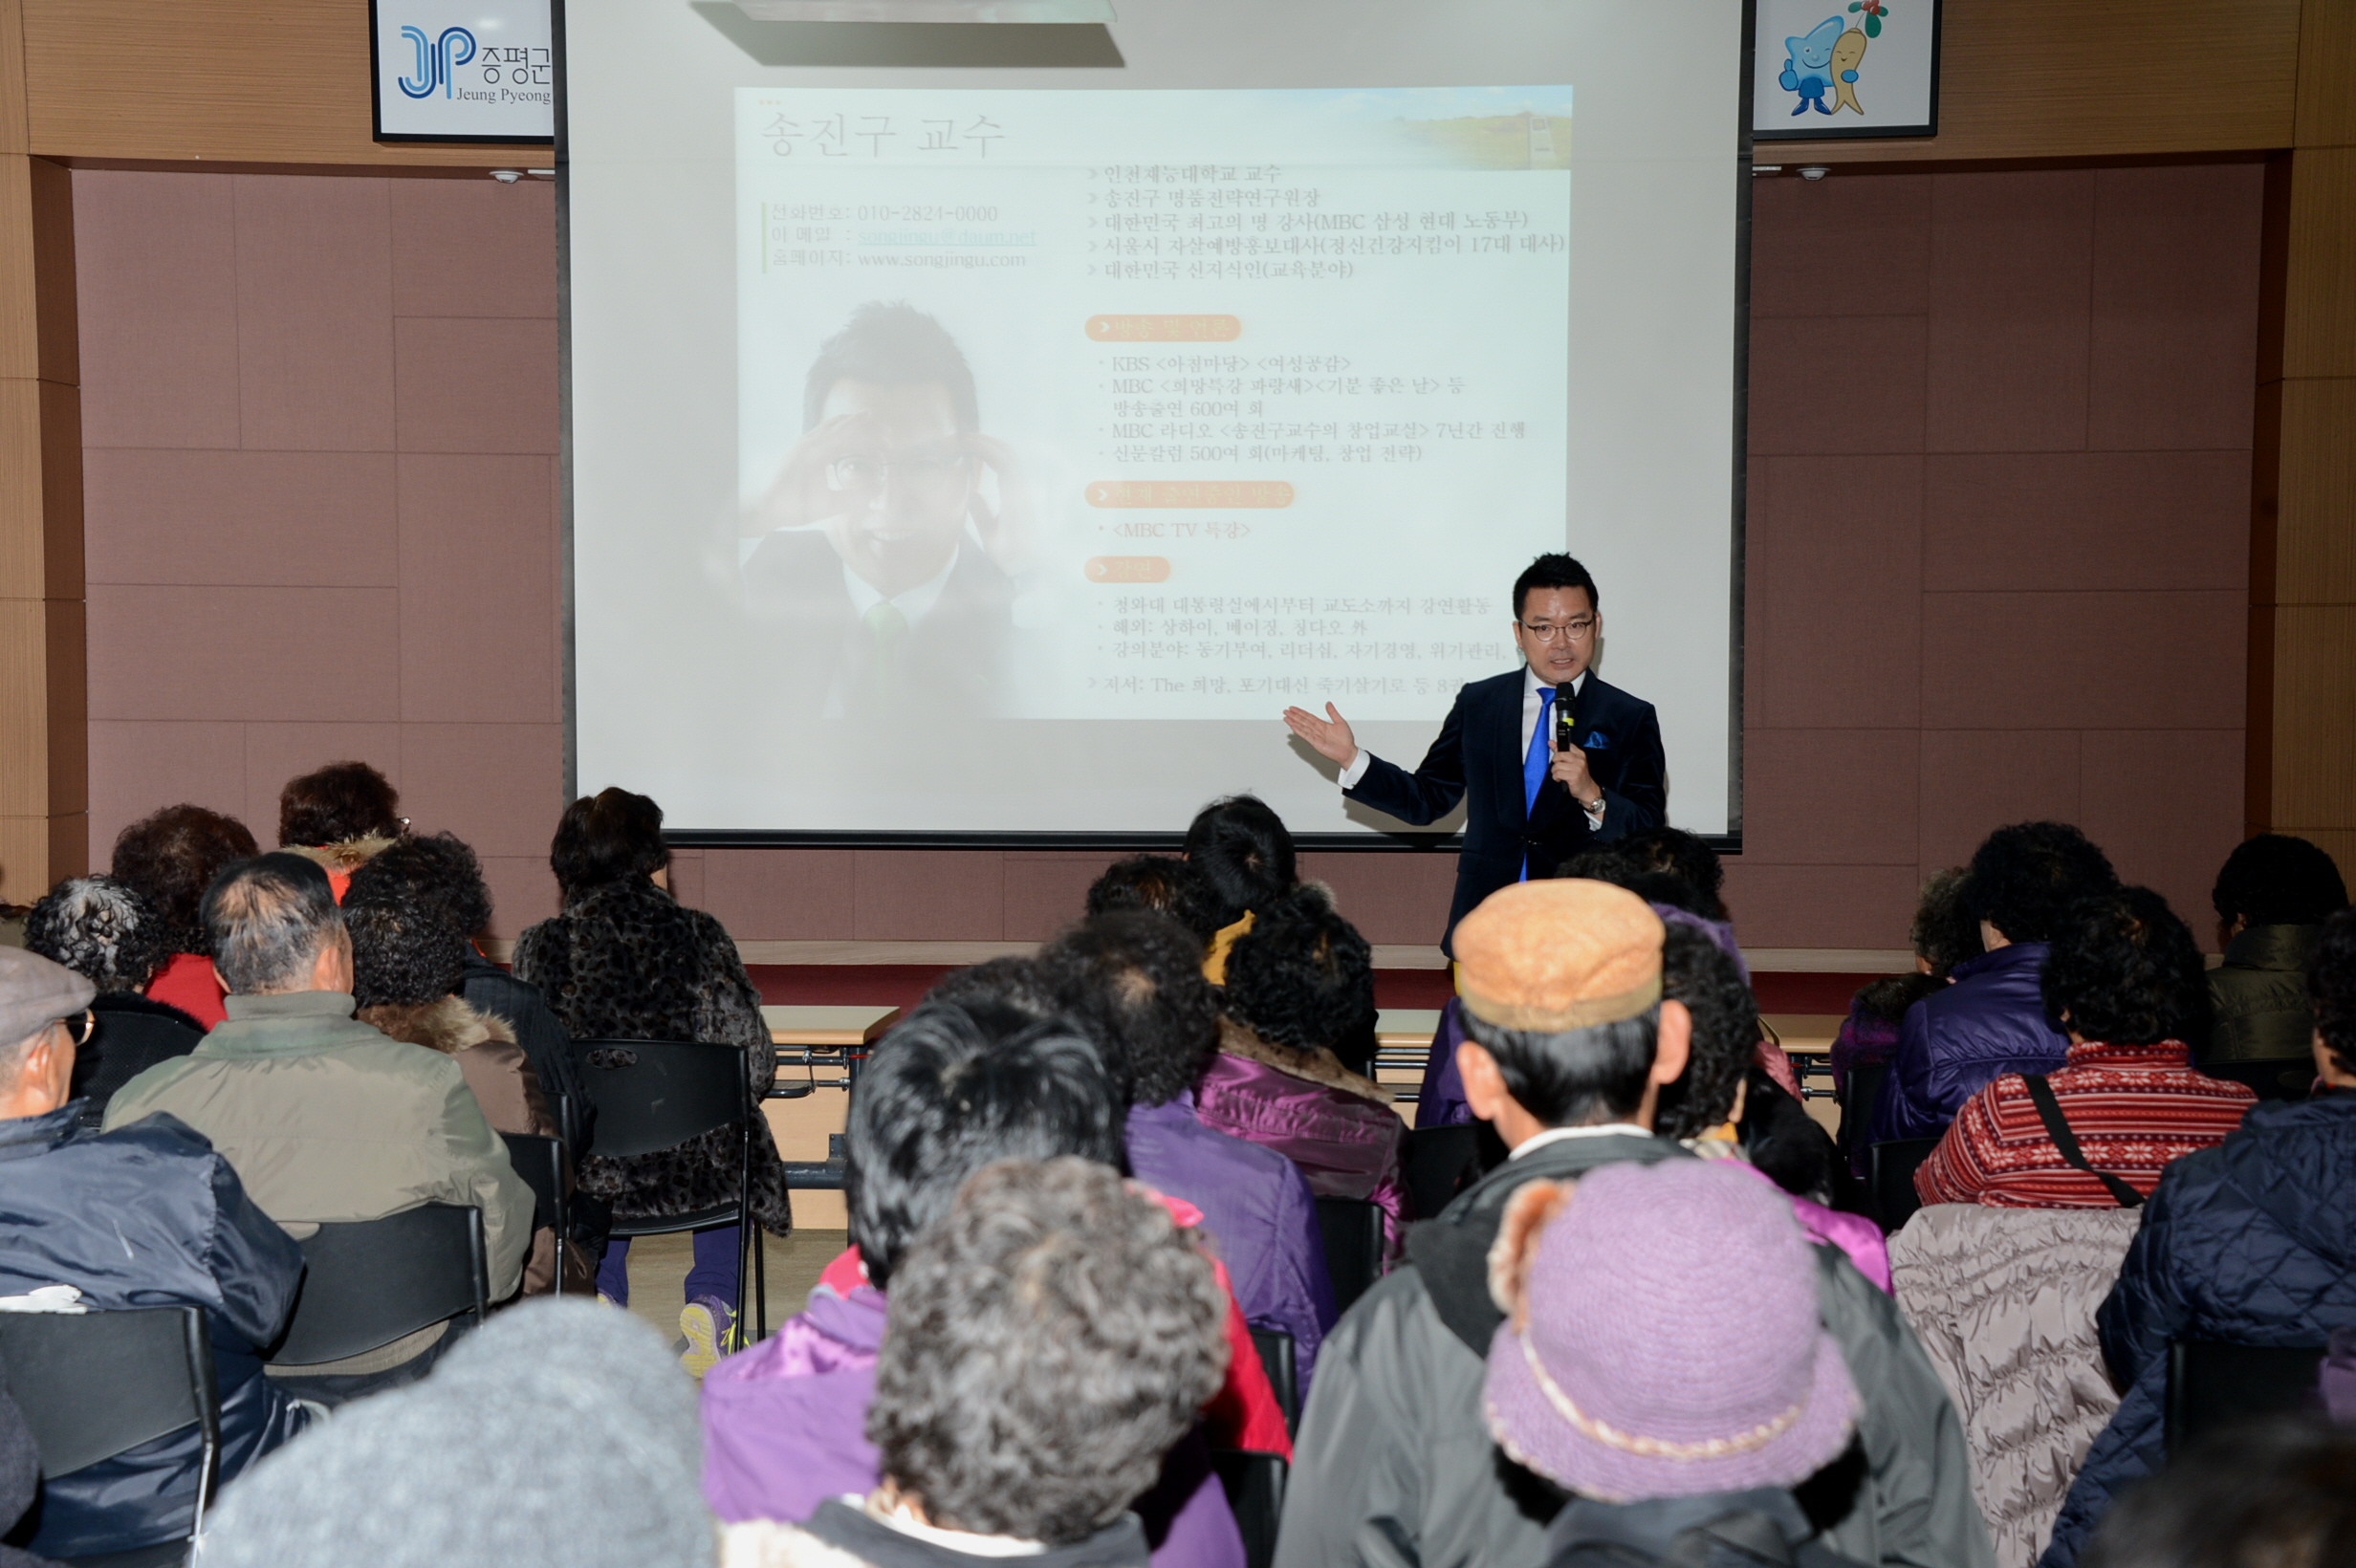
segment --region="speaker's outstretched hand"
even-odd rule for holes
[[[1330,702],[1325,707],[1326,718],[1321,718],[1299,707],[1287,708],[1282,717],[1289,729],[1321,755],[1346,768],[1356,758],[1359,749],[1350,726]]]

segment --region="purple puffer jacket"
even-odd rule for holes
[[[2048,947],[2044,943],[2017,943],[1957,964],[1948,988],[1911,1005],[1901,1023],[1898,1044],[1869,1120],[1868,1141],[1874,1143],[1939,1136],[1973,1094],[1998,1076],[2056,1072],[2065,1066],[2069,1041],[2046,1016],[2040,989]]]
[[[1329,1051],[1306,1052],[1271,1044],[1232,1019],[1222,1019],[1221,1048],[1196,1090],[1196,1112],[1203,1124],[1278,1151],[1298,1165],[1314,1194],[1371,1200],[1384,1210],[1386,1256],[1399,1255],[1407,1215],[1401,1152],[1406,1127],[1383,1088],[1343,1067]]]
[[[1202,1229],[1228,1270],[1234,1299],[1251,1327],[1288,1333],[1295,1340],[1297,1379],[1302,1401],[1307,1398],[1319,1346],[1338,1316],[1310,1186],[1296,1165],[1278,1151],[1204,1125],[1196,1114],[1193,1095],[1183,1092],[1178,1099],[1158,1106],[1133,1106],[1124,1132],[1133,1175],[1159,1192],[1189,1202],[1203,1213]]]
[[[705,1437],[704,1493],[714,1514],[726,1524],[759,1518],[799,1524],[829,1496],[866,1495],[881,1480],[880,1456],[862,1432],[886,1318],[884,1294],[863,1285],[842,1297],[822,1285],[812,1292],[808,1308],[766,1340],[714,1364],[703,1383],[701,1412]],[[1160,1486],[1135,1505],[1154,1545],[1153,1568],[1245,1568],[1245,1556],[1239,1531],[1198,1438],[1173,1451]]]
[[[1416,1127],[1425,1128],[1469,1123],[1475,1120],[1466,1099],[1456,1059],[1456,1048],[1466,1039],[1461,1021],[1461,1000],[1451,997],[1442,1010],[1417,1098]]]

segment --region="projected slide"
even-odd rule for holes
[[[1265,719],[1286,702],[1337,700],[1366,719],[1419,716],[1507,658],[1505,587],[1533,555],[1562,543],[1567,373],[1561,353],[1570,307],[1572,92],[1562,86],[1413,90],[1054,92],[741,89],[735,94],[741,604],[783,712],[830,718],[905,711],[915,682],[968,712],[1037,719]]]

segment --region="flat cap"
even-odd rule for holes
[[[1457,925],[1452,938],[1463,1007],[1474,1016],[1498,1028],[1542,1033],[1564,1033],[1639,1016],[1661,998],[1664,923],[1643,900],[1625,889],[1591,880],[1567,879],[1514,883],[1492,895]]]
[[[54,1021],[80,1014],[89,1006],[97,991],[91,982],[77,972],[21,948],[0,947],[0,1047],[11,1046],[32,1036]]]

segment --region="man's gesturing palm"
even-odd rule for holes
[[[1356,758],[1359,750],[1351,727],[1329,702],[1324,708],[1328,718],[1322,719],[1299,707],[1288,708],[1282,716],[1289,729],[1321,755],[1346,768]]]

